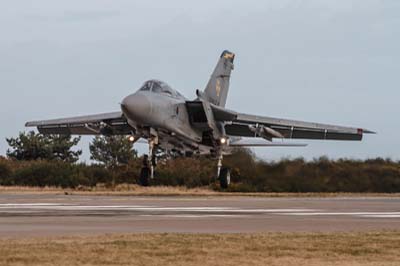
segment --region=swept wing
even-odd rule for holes
[[[235,118],[225,126],[226,134],[233,136],[250,137],[263,137],[270,140],[273,138],[298,139],[339,140],[362,140],[363,134],[376,133],[369,130],[360,128],[317,123],[277,118],[262,116],[249,115],[249,114],[236,113]]]
[[[110,113],[105,113],[92,115],[73,117],[59,119],[36,121],[27,122],[25,127],[37,127],[40,133],[45,134],[60,134],[83,135],[115,134],[113,135],[124,134],[130,134],[132,130],[122,112],[112,112]]]

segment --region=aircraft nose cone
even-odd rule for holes
[[[135,120],[142,121],[146,120],[149,115],[150,115],[152,110],[150,101],[148,99],[145,95],[139,94],[134,94],[129,96],[128,96],[124,99],[123,100],[121,104],[121,108],[125,115],[127,115],[130,119]]]

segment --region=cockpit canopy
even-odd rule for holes
[[[150,91],[156,93],[164,94],[169,96],[183,98],[183,96],[178,92],[173,89],[167,84],[164,82],[157,80],[148,80],[150,81],[146,81],[140,89],[140,91]]]

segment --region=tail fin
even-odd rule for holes
[[[216,66],[206,87],[204,94],[207,100],[216,105],[224,107],[225,106],[229,89],[230,75],[234,67],[233,63],[235,55],[229,51],[225,50],[222,54]]]

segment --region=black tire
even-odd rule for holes
[[[141,170],[141,171],[139,179],[139,183],[140,185],[145,187],[149,186],[150,170],[148,167],[143,167]]]
[[[154,167],[156,167],[157,163],[157,158],[155,154],[153,154],[151,161],[151,165]]]
[[[219,179],[220,183],[220,187],[224,189],[227,189],[229,187],[231,179],[230,173],[230,169],[228,168],[222,168],[220,172]]]

